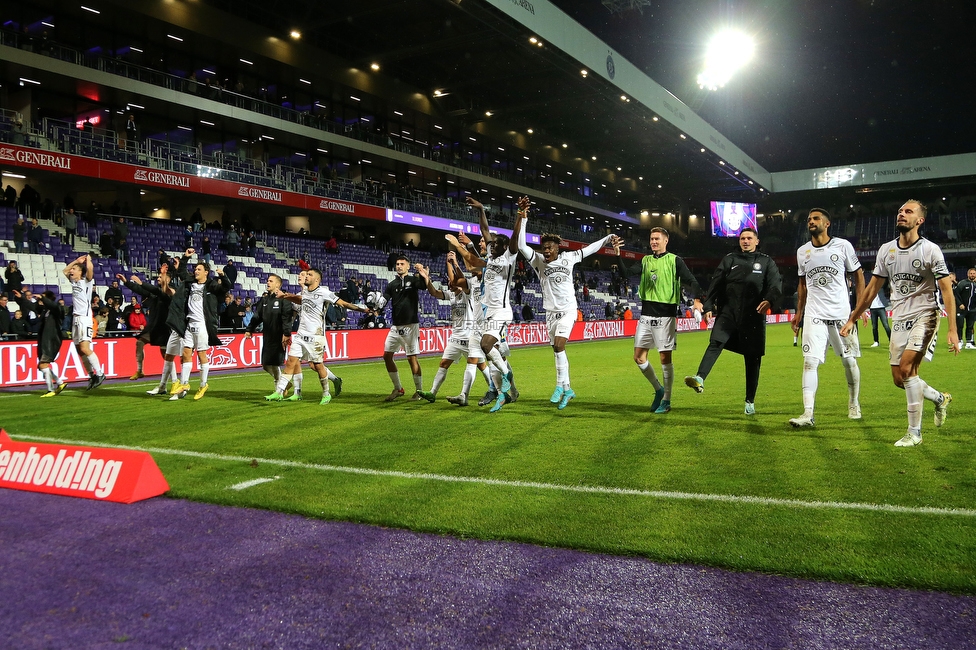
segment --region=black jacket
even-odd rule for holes
[[[225,294],[234,287],[225,276],[219,275],[208,280],[204,285],[204,313],[209,345],[214,346],[222,345],[218,336],[218,306],[223,300]],[[184,260],[180,266],[182,282],[176,287],[168,312],[166,323],[172,330],[178,333],[181,337],[185,335],[187,324],[188,302],[190,294],[190,288],[194,281],[191,268],[195,265],[187,265]]]
[[[781,278],[778,268],[772,258],[760,252],[746,253],[740,251],[727,254],[713,274],[702,309],[718,314],[711,335],[714,340],[726,340],[726,349],[748,356],[762,356],[765,352],[765,334],[766,314],[757,313],[756,309],[763,300],[769,301],[774,312],[778,310],[782,299]]]
[[[143,297],[143,311],[148,313],[146,330],[149,334],[149,341],[151,345],[162,347],[167,345],[170,333],[170,329],[166,322],[171,301],[171,297],[163,293],[157,285],[139,284],[127,281],[125,285],[130,291]]]
[[[257,302],[253,309],[253,316],[247,331],[253,334],[257,329],[259,325],[263,324],[263,342],[261,360],[263,366],[280,365],[285,362],[285,350],[282,344],[283,337],[291,333],[292,324],[294,320],[294,306],[290,301],[266,295]]]
[[[37,314],[41,321],[40,329],[38,335],[38,359],[45,357],[53,360],[57,358],[60,352],[63,334],[61,330],[61,324],[64,319],[64,311],[58,303],[43,296],[38,296],[38,302],[32,302],[22,297],[17,300],[21,310],[24,314],[26,319],[26,314],[31,311]]]

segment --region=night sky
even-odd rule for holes
[[[552,0],[555,4],[688,105],[768,170],[777,171],[976,151],[976,2],[941,2],[937,0],[854,0],[831,2],[816,0],[652,0],[643,10],[612,14],[597,0]],[[725,87],[713,93],[699,90],[695,82],[709,36],[725,25],[753,34],[758,45],[753,62]]]

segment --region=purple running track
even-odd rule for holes
[[[688,566],[658,564],[643,559],[601,555],[515,543],[475,541],[349,523],[320,521],[274,512],[224,507],[166,498],[125,505],[0,489],[0,648],[534,648],[976,648],[976,598],[910,590],[870,588]]]

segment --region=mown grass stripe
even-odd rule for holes
[[[682,500],[825,510],[844,510],[902,514],[976,517],[976,509],[921,507],[851,502],[821,501],[810,501],[724,494],[712,494],[618,488],[600,486],[568,485],[528,481],[515,481],[498,479],[409,472],[317,464],[286,460],[248,457],[152,447],[112,445],[112,447],[155,454],[171,455],[231,462],[262,463],[278,466],[321,471],[412,480],[464,483],[522,489],[529,489],[674,500]],[[47,443],[82,446],[105,447],[104,443],[25,435],[19,435],[10,437]]]

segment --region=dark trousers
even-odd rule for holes
[[[875,343],[879,343],[879,331],[878,327],[879,319],[883,326],[889,340],[890,341],[891,335],[891,331],[885,308],[872,308],[870,311],[873,339]]]
[[[76,229],[67,229],[66,227],[65,234],[65,243],[73,247],[75,245],[75,241]]]
[[[710,372],[725,346],[728,340],[727,336],[713,337],[710,340],[696,374],[704,380]],[[746,389],[745,401],[754,402],[758,387],[762,357],[743,355],[745,367]]]
[[[960,339],[970,343],[974,341],[974,325],[976,325],[976,309],[964,312],[957,312],[957,329]],[[965,337],[963,337],[964,329],[965,325]]]

